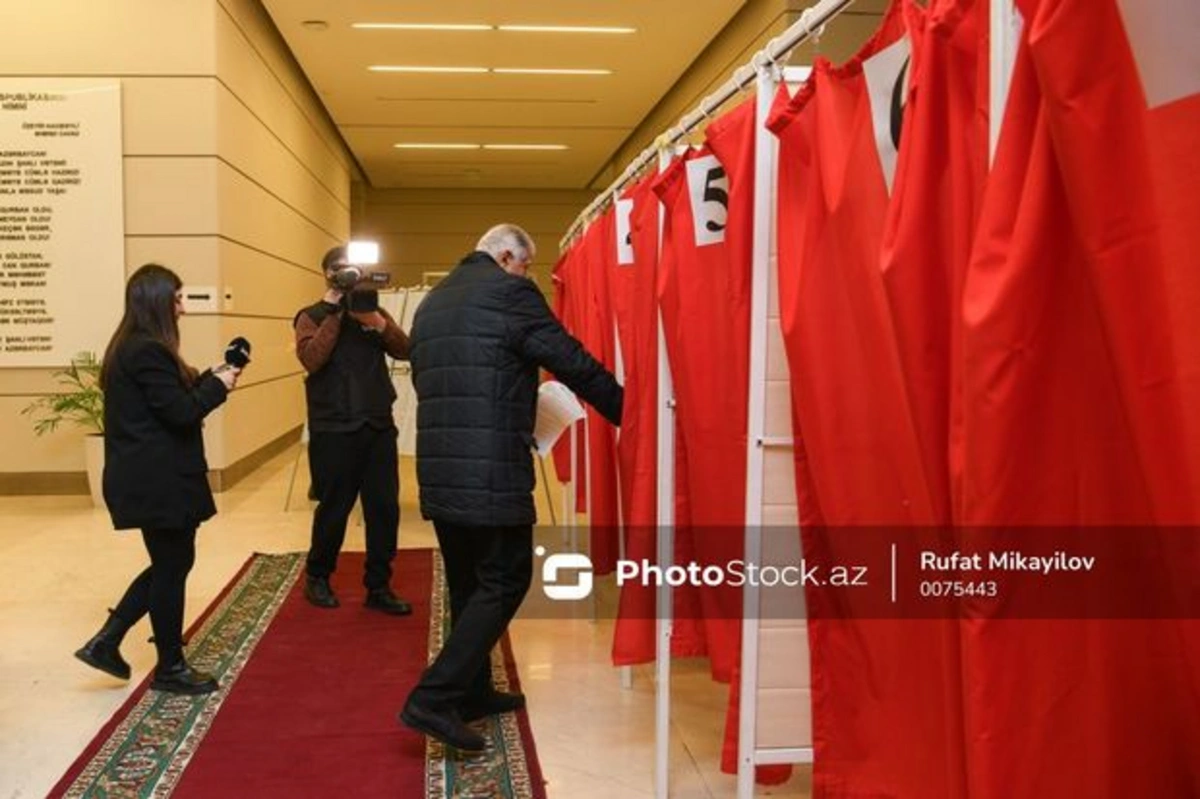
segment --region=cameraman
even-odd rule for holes
[[[350,267],[344,245],[328,250],[321,263],[329,288],[321,301],[300,311],[294,319],[297,355],[308,374],[305,381],[309,434],[309,455],[314,497],[319,501],[314,513],[304,595],[313,606],[333,609],[340,605],[328,582],[344,540],[347,521],[357,497],[361,496],[366,531],[365,606],[395,615],[411,614],[411,604],[396,596],[390,587],[391,565],[397,546],[399,520],[397,434],[391,409],[396,396],[383,354],[399,359],[408,357],[408,337],[379,305],[377,292],[339,289],[339,273]]]

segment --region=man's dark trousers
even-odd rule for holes
[[[391,566],[397,547],[399,522],[397,432],[394,426],[380,427],[365,424],[356,430],[344,433],[312,432],[309,445],[310,468],[318,506],[313,518],[312,545],[307,561],[307,573],[314,577],[328,577],[335,569],[345,535],[348,519],[356,500],[361,494],[366,542],[366,565],[364,584],[368,589],[383,588],[390,584]]]
[[[450,597],[452,628],[440,652],[412,693],[413,702],[434,711],[457,709],[465,702],[481,699],[491,690],[490,660],[492,651],[516,613],[530,586],[532,577],[532,526],[461,526],[433,520],[444,563]]]

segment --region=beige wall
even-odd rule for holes
[[[354,235],[378,240],[381,245],[381,259],[392,266],[395,285],[404,286],[419,284],[422,271],[444,271],[473,249],[481,234],[498,222],[512,222],[525,228],[535,239],[538,251],[532,273],[544,291],[549,289],[548,277],[557,256],[559,240],[576,215],[591,198],[590,191],[546,190],[480,190],[392,189],[388,190],[368,190],[363,200],[363,212],[354,216]]]
[[[219,0],[216,24],[217,135],[218,272],[223,293],[233,298],[218,319],[208,319],[205,338],[221,346],[235,335],[244,335],[254,343],[254,361],[217,424],[210,459],[215,468],[229,467],[304,423],[302,372],[293,354],[291,320],[298,309],[316,300],[324,290],[318,262],[327,248],[348,238],[350,227],[351,181],[357,177],[357,167],[294,59],[257,0]]]
[[[296,310],[320,294],[322,283],[315,265],[326,248],[347,236],[350,226],[351,182],[358,177],[356,165],[257,0],[187,0],[165,3],[154,0],[47,0],[11,6],[6,21],[6,74],[12,76],[92,76],[118,79],[122,88],[126,264],[128,272],[150,259],[172,267],[190,284],[214,286],[232,296],[215,315],[190,314],[181,322],[185,358],[201,367],[218,362],[228,339],[243,334],[254,344],[254,363],[229,401],[205,426],[209,466],[228,475],[257,451],[300,427],[304,416],[301,377],[291,349],[290,321]],[[0,370],[0,491],[83,490],[81,431],[67,429],[37,439],[19,410],[35,395],[53,387],[49,370]]]

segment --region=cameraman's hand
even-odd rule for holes
[[[366,312],[351,312],[350,315],[357,321],[364,326],[374,329],[378,332],[382,332],[386,327],[386,320],[378,310]]]
[[[225,386],[228,392],[234,389],[241,370],[228,364],[222,364],[212,368],[212,374],[220,380]]]
[[[344,292],[334,288],[329,288],[323,297],[323,301],[330,304],[340,305],[344,296]]]

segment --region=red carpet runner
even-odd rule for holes
[[[147,691],[144,682],[90,744],[51,792],[50,797],[95,795],[199,797],[229,796],[286,797],[351,796],[355,797],[544,799],[545,791],[526,714],[510,714],[475,725],[490,740],[487,752],[474,758],[450,751],[397,724],[395,714],[432,653],[440,647],[447,617],[440,558],[428,550],[401,550],[395,562],[394,588],[415,606],[412,617],[396,618],[362,608],[362,553],[345,553],[333,582],[343,607],[329,612],[313,608],[301,596],[302,554],[254,555],[192,630],[189,659],[221,677],[222,689],[208,698],[177,697]],[[494,655],[494,680],[500,689],[519,687],[508,639]]]

